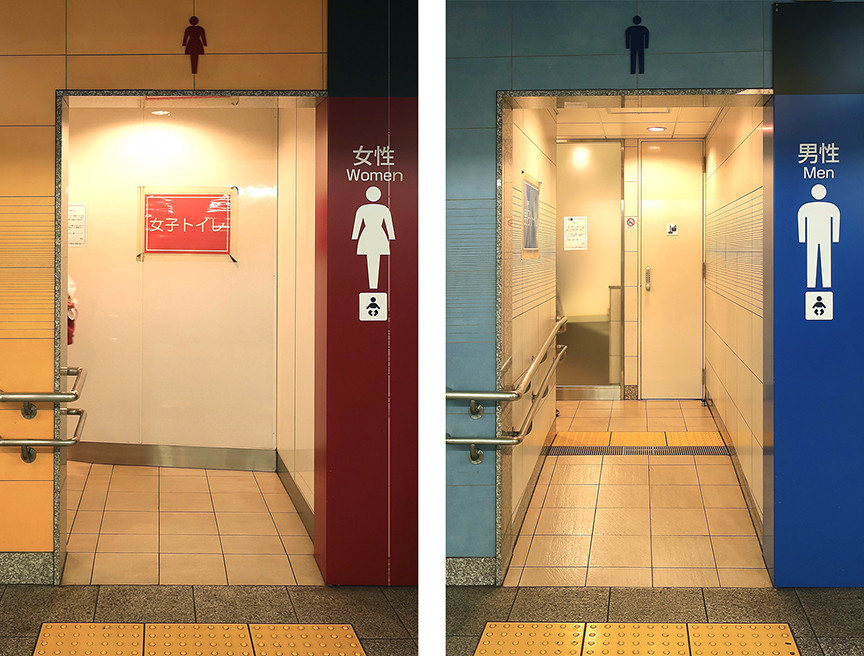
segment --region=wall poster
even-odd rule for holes
[[[522,218],[522,259],[539,258],[539,191],[540,183],[527,175],[523,175]]]
[[[67,222],[68,244],[71,247],[82,247],[86,246],[87,229],[87,206],[83,203],[69,203],[67,213]]]
[[[588,217],[584,216],[568,216],[564,218],[564,251],[581,250],[588,250]]]
[[[226,254],[230,256],[236,206],[236,188],[194,188],[168,189],[140,188],[140,201],[142,245],[140,253]]]

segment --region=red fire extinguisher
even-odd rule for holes
[[[68,279],[67,302],[67,345],[72,345],[74,338],[75,326],[75,322],[78,316],[77,300],[74,296],[76,286],[74,282],[71,278]]]

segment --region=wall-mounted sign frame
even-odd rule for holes
[[[522,234],[522,259],[528,259],[539,258],[539,240],[540,206],[539,199],[541,183],[528,175],[523,174],[522,214],[521,218]]]
[[[143,255],[150,254],[200,254],[231,255],[232,243],[236,238],[237,187],[139,187],[140,238],[139,253]]]

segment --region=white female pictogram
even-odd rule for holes
[[[388,207],[377,202],[381,197],[381,192],[376,186],[370,186],[366,191],[366,198],[371,202],[361,205],[356,212],[352,235],[352,240],[358,240],[357,255],[365,255],[367,259],[368,280],[370,289],[376,289],[378,285],[379,269],[381,255],[390,255],[389,241],[396,239],[395,237],[391,214]]]

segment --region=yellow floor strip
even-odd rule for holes
[[[621,432],[613,431],[611,437],[611,446],[666,446],[665,433],[661,431],[654,431],[634,432],[636,431]]]
[[[546,655],[595,656],[801,656],[787,624],[751,624],[743,625],[727,624],[587,623],[487,623],[474,656],[542,656]]]
[[[724,444],[719,432],[698,432],[693,431],[689,432],[666,432],[667,445],[671,446],[723,446]]]
[[[47,623],[42,625],[33,656],[100,656],[107,654],[114,656],[141,656],[143,644],[143,624]]]
[[[610,654],[655,654],[659,656],[689,656],[687,631],[685,624],[638,624],[610,623],[608,624],[588,624],[586,630],[585,645],[582,656],[590,656]]]
[[[475,656],[527,656],[556,655],[579,656],[582,651],[582,645],[585,623],[487,623],[483,636],[475,652]]]
[[[610,432],[605,432],[574,431],[576,432],[559,432],[554,441],[553,446],[609,446],[610,442]]]
[[[366,656],[351,625],[289,625],[251,624],[250,627],[256,656],[287,656],[295,654],[315,656],[322,654],[337,656]]]
[[[688,627],[692,656],[707,656],[717,654],[725,656],[758,656],[767,655],[800,656],[796,643],[787,624],[748,624],[744,625],[730,624],[690,624]]]
[[[42,625],[33,656],[366,656],[351,625],[345,624],[211,624],[146,624],[146,630],[143,624],[95,623],[47,623]]]

